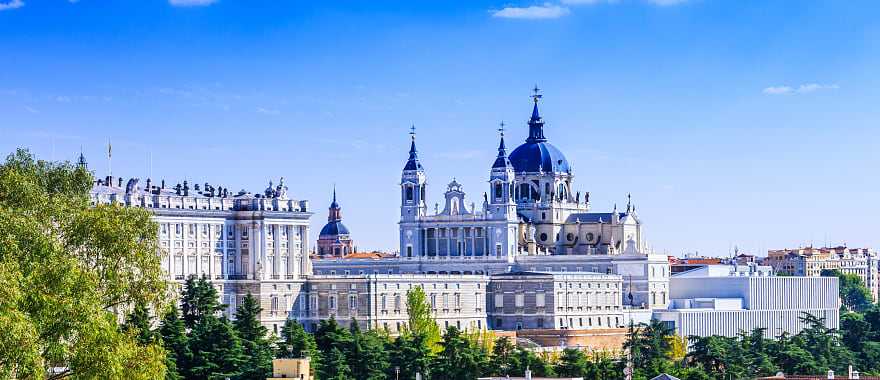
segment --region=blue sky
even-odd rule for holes
[[[504,119],[510,148],[526,137],[530,88],[536,83],[545,90],[542,108],[548,138],[569,157],[579,191],[590,191],[594,211],[608,211],[631,191],[651,244],[660,252],[726,255],[734,244],[751,253],[798,245],[848,242],[850,246],[880,246],[876,217],[880,213],[878,131],[879,3],[871,1],[795,1],[633,0],[330,2],[204,0],[130,1],[0,0],[0,152],[10,152],[23,145],[44,158],[74,159],[82,147],[94,170],[105,176],[107,140],[112,138],[114,175],[216,184],[255,191],[284,175],[294,196],[310,200],[317,212],[312,221],[313,232],[323,225],[332,185],[336,183],[345,220],[361,249],[396,249],[399,175],[407,156],[409,125],[416,124],[419,152],[429,177],[429,203],[438,202],[446,184],[455,177],[476,203],[480,201],[497,146],[497,124]]]

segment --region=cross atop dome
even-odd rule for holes
[[[533,93],[532,98],[534,103],[532,115],[528,122],[529,126],[529,136],[526,142],[542,142],[547,140],[543,134],[543,126],[544,124],[540,116],[538,109],[538,101],[544,96],[540,93],[541,89],[537,85],[532,89]]]

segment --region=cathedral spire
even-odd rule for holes
[[[547,140],[543,134],[543,129],[544,123],[540,116],[538,108],[538,101],[543,97],[540,93],[541,90],[535,84],[532,97],[534,103],[532,115],[528,123],[529,125],[529,136],[526,142],[530,143],[539,142],[543,142]]]
[[[415,127],[414,125],[410,127],[411,143],[411,147],[409,153],[409,158],[403,170],[422,170],[422,167],[418,159],[416,146],[415,143]]]
[[[333,191],[333,195],[332,202],[329,208],[328,219],[329,222],[340,221],[342,217],[341,214],[341,208],[337,202],[336,193],[336,188],[334,183]]]
[[[504,131],[505,123],[502,121],[499,126],[500,140],[498,151],[498,155],[492,167],[493,168],[505,168],[511,165],[506,152],[506,148],[504,140]]]
[[[81,146],[79,157],[77,162],[77,166],[80,168],[88,170],[87,169],[87,162],[82,151],[82,147]]]

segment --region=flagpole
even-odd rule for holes
[[[110,139],[108,137],[108,174],[111,178],[112,181],[112,143]]]

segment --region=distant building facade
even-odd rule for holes
[[[837,270],[846,274],[853,274],[859,276],[870,291],[874,301],[878,301],[878,291],[880,291],[880,279],[878,279],[878,254],[866,248],[849,248],[844,246],[819,248],[810,247],[791,249],[769,250],[765,265],[770,265],[779,273],[797,276],[820,276],[823,270]]]

